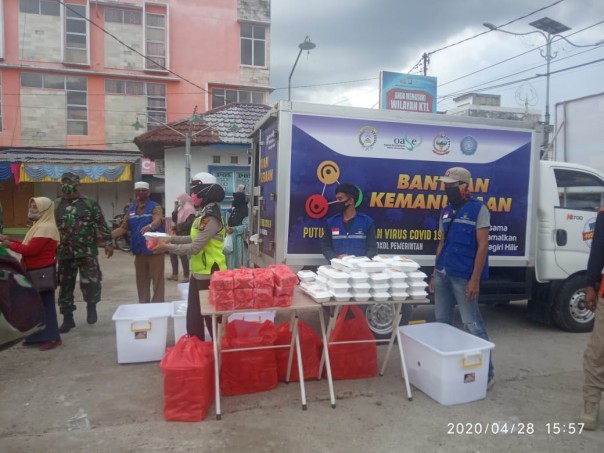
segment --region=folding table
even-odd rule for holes
[[[234,352],[246,350],[272,349],[289,347],[289,355],[286,382],[289,382],[291,367],[293,358],[294,344],[296,351],[298,366],[302,407],[305,411],[307,406],[303,367],[298,328],[298,312],[309,311],[318,311],[321,322],[324,346],[326,345],[324,322],[322,314],[322,306],[306,295],[302,293],[300,289],[296,286],[291,306],[287,307],[274,307],[228,310],[218,310],[209,303],[209,290],[200,290],[200,297],[201,315],[212,317],[212,330],[214,337],[213,343],[215,366],[215,377],[216,419],[221,420],[220,383],[220,359],[222,353]],[[292,340],[290,345],[276,345],[235,349],[221,350],[222,324],[217,321],[234,313],[250,312],[261,310],[274,310],[280,312],[290,313]],[[328,360],[327,367],[328,380],[330,384],[330,397],[335,408],[335,398],[331,381],[331,368]],[[328,358],[328,350],[324,347],[324,353]]]
[[[330,312],[330,318],[326,330],[323,334],[324,342],[324,352],[320,364],[319,375],[320,377],[324,363],[327,366],[330,390],[330,394],[334,394],[333,383],[331,376],[331,367],[329,363],[328,344],[344,344],[377,342],[388,342],[388,347],[379,375],[383,375],[396,337],[401,360],[402,375],[404,379],[409,402],[412,398],[407,369],[405,362],[402,344],[398,327],[402,316],[402,308],[404,304],[411,305],[426,304],[430,303],[428,299],[413,300],[409,299],[403,300],[389,300],[381,302],[371,301],[353,301],[340,302],[332,300],[321,303],[322,307],[333,308]],[[395,312],[392,327],[392,332],[389,339],[378,339],[349,341],[329,342],[325,342],[325,338],[329,339],[330,335],[334,328],[341,307],[348,305],[367,305],[369,304],[385,304],[392,305]],[[332,407],[335,407],[335,401],[332,399]],[[321,322],[321,328],[324,329],[324,322]],[[323,318],[323,313],[321,312],[319,317]]]

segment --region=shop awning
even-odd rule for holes
[[[0,150],[0,180],[13,178],[17,184],[21,182],[58,182],[63,173],[70,172],[77,174],[84,183],[133,181],[132,166],[142,155],[138,152],[128,152],[81,150],[56,150],[25,148],[12,148],[10,149]]]

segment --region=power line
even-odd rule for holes
[[[492,31],[493,30],[484,30],[486,31],[477,34],[468,38],[463,39],[457,42],[442,47],[427,53],[430,56],[436,53],[441,51],[468,41],[476,38]],[[540,12],[550,8],[564,1],[565,0],[559,0],[549,5],[541,8],[534,11],[512,20],[499,26],[500,27],[506,26],[513,23]],[[422,63],[423,57],[407,72],[410,73]]]
[[[142,57],[146,60],[151,62],[155,65],[175,76],[180,79],[203,91],[203,92],[210,93],[206,89],[160,64],[140,52],[134,48],[130,46],[108,31],[96,23],[85,16],[76,11],[67,5],[61,0],[54,0],[62,5],[73,13],[82,18],[91,24],[96,27],[109,36],[114,39],[122,45]]]

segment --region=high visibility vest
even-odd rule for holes
[[[225,229],[223,225],[219,232],[214,235],[199,253],[191,257],[191,269],[193,273],[198,274],[207,275],[211,274],[214,263],[218,266],[219,270],[224,270],[227,268],[223,248],[225,233]],[[212,216],[221,219],[220,214],[220,208],[216,205],[215,207],[209,205],[204,213],[195,219],[191,228],[191,237],[193,241],[199,232],[199,226],[201,222],[205,217]]]

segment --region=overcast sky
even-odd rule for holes
[[[541,8],[546,8],[502,28],[509,31],[524,32],[535,30],[529,23],[546,16],[558,21],[572,29],[562,34],[576,44],[591,44],[604,39],[604,0],[442,0],[271,0],[271,85],[275,89],[270,102],[287,98],[288,77],[299,50],[298,45],[307,35],[318,46],[308,54],[303,51],[292,79],[292,100],[375,108],[379,98],[378,79],[380,70],[406,73],[412,69],[424,52],[433,52],[427,74],[438,78],[438,110],[443,111],[456,106],[450,96],[546,73],[545,61],[538,49],[546,40],[536,33],[526,37],[518,37],[494,31],[446,49],[436,50],[489,30],[482,25],[486,21],[498,26],[529,14]],[[550,75],[550,109],[553,121],[555,103],[592,94],[604,92],[603,62]],[[530,108],[544,111],[546,78],[540,77],[530,81],[487,90],[486,93],[502,95],[502,106],[521,107],[528,98]],[[558,56],[551,62],[551,72],[604,58],[604,45],[591,49],[578,49],[561,42],[551,44]],[[488,67],[509,59],[506,63]]]

